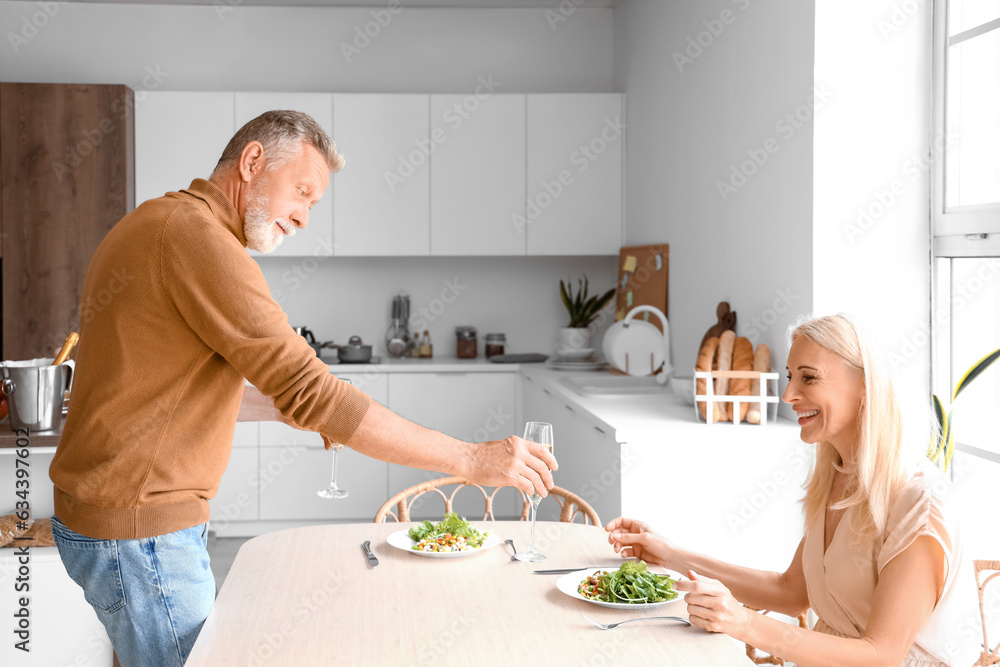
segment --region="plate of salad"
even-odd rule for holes
[[[388,536],[387,541],[390,546],[421,556],[435,558],[454,558],[473,555],[500,543],[500,537],[488,531],[481,531],[471,526],[465,518],[449,512],[441,522],[435,523],[424,521],[407,530],[401,530]]]
[[[577,571],[560,577],[557,583],[557,588],[567,595],[600,606],[618,609],[644,608],[668,604],[684,598],[673,586],[680,577],[673,573],[664,574],[651,572],[644,561],[627,561],[617,570],[598,568]]]

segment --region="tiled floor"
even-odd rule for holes
[[[251,538],[220,538],[210,531],[208,545],[211,568],[216,579],[217,591],[221,589],[223,583],[234,561],[240,547]]]

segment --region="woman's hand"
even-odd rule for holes
[[[607,524],[605,530],[610,533],[609,542],[614,548],[624,558],[633,556],[648,563],[660,565],[672,569],[676,569],[670,564],[675,560],[676,550],[666,539],[650,530],[649,526],[642,522],[624,517],[618,517]]]
[[[719,581],[698,575],[694,571],[688,570],[689,581],[682,580],[675,583],[675,590],[687,593],[686,600],[688,607],[689,618],[692,623],[709,631],[724,633],[739,639],[750,620],[750,611],[734,598],[728,589]]]

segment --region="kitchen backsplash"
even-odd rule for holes
[[[455,325],[471,325],[478,329],[480,357],[484,354],[483,341],[486,333],[501,332],[507,334],[507,351],[553,353],[557,329],[569,323],[567,313],[559,298],[558,280],[569,277],[575,280],[586,273],[593,293],[607,290],[614,285],[618,255],[578,257],[492,257],[306,258],[258,257],[258,261],[276,300],[283,306],[292,326],[309,326],[318,340],[345,343],[351,335],[360,335],[366,344],[373,344],[375,354],[384,354],[384,336],[390,324],[392,298],[400,292],[408,293],[411,303],[410,332],[428,329],[433,339],[435,356],[455,356]],[[609,318],[594,340],[598,349]]]

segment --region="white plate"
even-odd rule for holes
[[[408,533],[409,529],[405,529],[388,535],[387,541],[389,545],[415,555],[433,558],[455,558],[469,556],[477,554],[500,543],[500,538],[494,533],[489,533],[483,545],[477,549],[467,551],[451,552],[424,552],[411,549],[417,543],[409,537]]]
[[[641,609],[661,606],[674,603],[684,599],[685,594],[678,591],[678,597],[667,601],[651,603],[614,603],[595,600],[585,597],[578,592],[578,587],[583,580],[596,572],[610,571],[614,568],[593,568],[570,573],[560,577],[556,583],[558,590],[569,596],[598,606],[622,610]],[[655,574],[665,574],[676,580],[681,579],[679,574],[669,571],[660,571]]]
[[[602,370],[610,366],[607,362],[600,358],[577,361],[568,361],[556,359],[550,359],[545,362],[546,367],[556,370],[577,371],[591,371]]]

